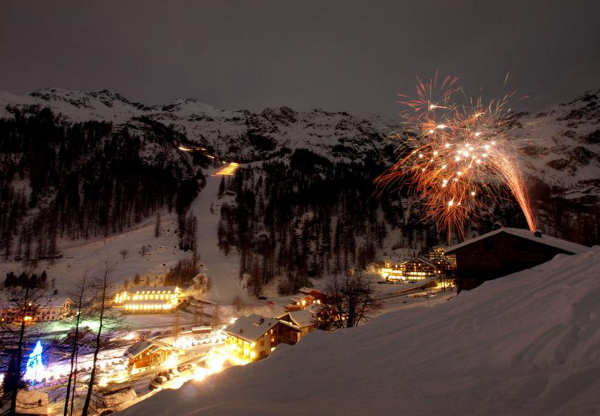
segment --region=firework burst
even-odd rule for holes
[[[506,189],[510,191],[520,206],[530,229],[535,231],[535,222],[527,194],[511,143],[507,135],[510,112],[508,104],[512,95],[485,103],[481,98],[475,99],[465,97],[455,78],[447,77],[439,82],[437,76],[428,81],[418,81],[416,98],[401,96],[401,103],[404,107],[403,116],[408,124],[407,152],[394,166],[375,180],[380,190],[394,184],[409,184],[424,203],[426,217],[436,222],[439,228],[447,230],[449,241],[454,230],[460,239],[464,236],[464,224],[486,209],[493,200],[504,197]]]

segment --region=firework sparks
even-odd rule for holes
[[[486,104],[480,99],[463,99],[464,104],[456,104],[456,96],[461,90],[457,85],[457,78],[447,77],[439,84],[437,75],[431,80],[426,82],[419,80],[417,84],[417,95],[415,99],[401,96],[405,110],[402,114],[415,134],[408,141],[408,146],[413,149],[389,170],[375,180],[380,189],[395,183],[408,183],[421,198],[425,206],[425,215],[447,231],[449,240],[453,229],[462,239],[465,223],[487,207],[491,200],[499,198],[508,187],[521,208],[530,229],[535,231],[535,222],[524,183],[509,139],[506,134],[510,111],[508,107],[509,95],[500,100],[493,100]]]

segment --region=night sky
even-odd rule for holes
[[[44,87],[88,90],[108,88],[145,104],[166,103],[189,96],[219,107],[260,109],[269,106],[288,105],[298,109],[317,107],[328,109],[395,114],[399,109],[396,93],[413,93],[416,75],[431,76],[435,70],[460,77],[469,94],[500,95],[505,74],[511,73],[512,88],[529,97],[527,107],[535,109],[572,98],[587,89],[600,87],[600,1],[497,1],[467,0],[437,1],[270,1],[80,1],[2,1],[0,8],[0,89],[20,94]]]

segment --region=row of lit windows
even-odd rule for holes
[[[132,311],[158,310],[168,310],[172,309],[175,305],[168,303],[164,303],[160,304],[128,304],[124,306],[125,310]]]
[[[141,300],[161,300],[176,299],[178,298],[178,294],[171,291],[160,291],[156,291],[142,291],[141,294],[137,292],[133,295],[131,295],[126,291],[119,294],[115,295],[114,302],[118,304],[123,303],[127,301],[134,300],[132,301]]]

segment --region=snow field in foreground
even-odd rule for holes
[[[600,305],[600,246],[575,256],[560,255],[548,263],[487,283],[472,291],[462,293],[452,300],[433,308],[412,308],[384,315],[359,328],[330,333],[314,332],[294,347],[282,346],[268,359],[243,367],[233,368],[199,383],[190,382],[177,391],[165,391],[125,411],[123,415],[167,414],[175,411],[180,415],[331,415],[397,414],[424,415],[442,414],[515,415],[558,415],[587,414],[600,409]]]

